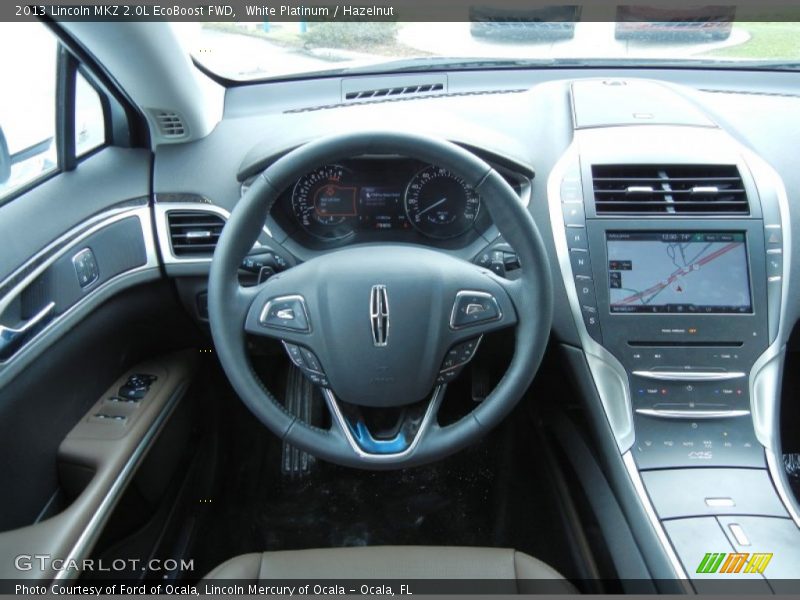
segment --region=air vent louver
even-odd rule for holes
[[[426,94],[445,91],[443,83],[430,83],[426,84],[394,87],[366,90],[349,92],[345,94],[345,100],[352,101],[391,97]]]
[[[171,111],[153,111],[161,136],[172,139],[182,138],[187,135],[187,130],[183,120],[179,114]]]
[[[736,166],[732,165],[595,165],[592,169],[595,206],[597,215],[681,215],[685,214],[730,215],[749,215],[749,206],[743,182]]]
[[[167,214],[170,241],[173,254],[178,257],[182,256],[201,257],[210,257],[213,253],[225,223],[222,217],[214,213],[195,211],[171,211]]]

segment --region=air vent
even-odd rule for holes
[[[210,257],[213,253],[225,223],[222,217],[214,213],[198,211],[170,211],[167,215],[170,240],[172,251],[175,256]]]
[[[350,92],[345,94],[345,100],[350,101],[355,101],[391,97],[427,94],[444,91],[444,87],[443,83],[432,83],[426,84],[392,87]]]
[[[684,214],[729,215],[749,215],[749,208],[743,182],[736,166],[732,165],[595,165],[592,169],[596,214],[601,215],[611,214],[618,215],[680,215]]]
[[[156,120],[160,135],[165,138],[174,139],[183,138],[187,136],[187,129],[182,118],[177,112],[158,110],[152,112]]]

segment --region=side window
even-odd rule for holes
[[[0,124],[0,203],[17,189],[58,168],[56,130],[57,39],[39,22],[25,23],[0,23],[0,57],[25,57],[20,60],[0,60]]]
[[[101,98],[97,91],[91,86],[82,73],[77,72],[76,76],[75,101],[75,156],[80,157],[105,144],[106,136],[105,117]]]

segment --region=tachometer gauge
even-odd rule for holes
[[[409,222],[419,231],[427,236],[442,239],[455,237],[464,233],[470,228],[477,218],[480,206],[480,198],[476,191],[463,180],[444,168],[431,165],[418,172],[408,184],[405,197],[405,209]]]
[[[292,208],[295,216],[304,230],[313,236],[325,240],[339,240],[352,234],[357,221],[357,187],[353,183],[350,171],[339,165],[325,165],[303,176],[295,185],[292,195]]]

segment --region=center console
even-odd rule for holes
[[[765,467],[764,454],[755,437],[750,411],[748,375],[755,361],[769,346],[769,319],[767,283],[764,260],[765,234],[759,218],[726,220],[692,219],[679,223],[650,220],[587,219],[587,258],[593,258],[591,280],[577,275],[579,297],[592,284],[598,324],[589,333],[622,363],[628,377],[636,438],[632,453],[641,469],[695,465]]]
[[[607,127],[577,128],[573,144],[556,166],[548,182],[550,215],[561,272],[586,358],[607,417],[632,480],[678,576],[700,591],[723,579],[748,580],[747,591],[788,592],[800,573],[800,521],[776,465],[780,376],[786,324],[781,322],[790,244],[785,190],[772,170],[717,127],[695,123],[658,126],[609,123]],[[713,554],[737,555],[742,565],[709,563]]]

